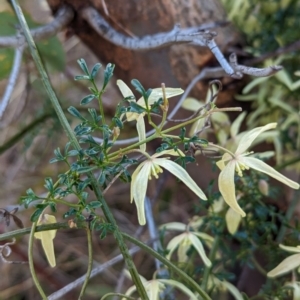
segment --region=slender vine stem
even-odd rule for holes
[[[93,257],[92,240],[92,236],[90,228],[86,228],[87,235],[88,251],[88,267],[84,283],[83,284],[79,297],[80,300],[83,296],[87,286],[89,280],[91,275],[93,262]]]
[[[35,62],[37,68],[40,73],[45,89],[49,96],[51,102],[57,114],[61,124],[74,148],[79,151],[81,150],[80,145],[76,138],[64,113],[56,95],[52,87],[48,76],[40,57],[24,16],[20,6],[19,5],[17,0],[11,0],[15,12],[22,28],[22,32],[24,33],[30,52]],[[142,299],[149,299],[136,269],[120,231],[112,214],[106,202],[103,197],[99,186],[94,176],[90,171],[86,174],[91,181],[91,184],[98,200],[102,205],[103,212],[108,222],[112,224],[114,228],[114,235],[117,241],[120,250],[123,256],[138,292]]]
[[[29,238],[28,253],[29,266],[32,278],[35,284],[35,285],[39,292],[42,298],[43,299],[47,299],[47,297],[42,288],[37,277],[34,267],[33,256],[33,245],[34,235],[37,223],[35,221],[32,225]]]

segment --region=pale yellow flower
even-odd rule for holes
[[[179,154],[173,150],[167,150],[157,153],[156,153],[146,160],[140,164],[132,174],[131,189],[131,203],[134,199],[136,205],[138,214],[138,218],[140,225],[146,225],[144,202],[146,194],[148,184],[148,180],[151,180],[152,176],[158,179],[158,174],[163,172],[163,168],[167,170],[174,175],[192,190],[198,197],[204,200],[207,200],[206,196],[190,176],[185,169],[184,169],[176,163],[172,161],[167,157],[163,158],[159,158],[160,156],[165,155],[169,155],[178,156]]]
[[[149,298],[149,300],[159,300],[160,298],[160,294],[169,286],[171,286],[175,288],[180,290],[188,296],[190,300],[196,300],[199,298],[196,295],[183,284],[177,281],[170,279],[160,279],[152,278],[154,279],[147,281],[143,276],[139,275],[143,285],[144,285],[146,291]],[[132,286],[126,291],[125,295],[127,296],[131,296],[136,290],[136,286]],[[130,277],[129,273],[126,269],[125,274],[129,277]],[[122,300],[125,300],[125,298],[122,298]]]
[[[134,112],[126,113],[126,117],[127,121],[132,121],[136,120],[136,126],[139,138],[139,142],[145,140],[146,136],[145,124],[144,119],[145,113],[138,114]],[[124,98],[132,97],[127,101],[134,101],[134,95],[130,88],[121,80],[117,80],[117,84]],[[151,93],[148,99],[148,103],[149,107],[151,106],[161,98],[163,98],[163,93],[162,88],[154,88]],[[165,88],[166,97],[168,98],[176,96],[182,94],[184,91],[180,88]],[[136,103],[141,107],[146,108],[145,98],[141,97]],[[142,144],[139,148],[143,151],[147,150],[146,149],[146,145]]]
[[[179,262],[187,262],[188,260],[187,252],[192,245],[195,248],[199,255],[202,259],[206,266],[210,267],[212,265],[210,260],[206,255],[203,245],[200,239],[204,240],[211,247],[214,238],[205,233],[189,230],[193,228],[189,225],[193,224],[191,223],[187,225],[183,223],[177,222],[168,223],[160,226],[160,227],[166,230],[170,230],[183,231],[183,233],[171,239],[167,246],[167,250],[169,250],[169,254],[165,257],[169,260],[176,249],[177,249],[178,259]]]
[[[222,281],[220,280],[216,277],[211,275],[210,277],[209,275],[208,285],[208,289],[211,290],[216,289],[220,291],[220,292],[224,292],[228,291],[236,300],[243,300],[244,298],[240,292],[234,285],[227,281],[223,280]]]
[[[49,230],[47,231],[35,232],[34,237],[41,240],[42,246],[43,248],[48,261],[51,267],[55,267],[56,266],[56,262],[54,250],[53,239],[55,238],[56,232],[58,230]],[[56,219],[55,216],[46,214],[42,214],[39,219],[37,223],[37,225],[42,225],[56,223]]]
[[[299,189],[299,184],[287,178],[259,159],[248,155],[252,153],[246,152],[256,138],[263,132],[276,127],[277,123],[271,123],[264,126],[255,128],[243,135],[234,154],[225,153],[220,161],[216,163],[221,170],[218,180],[219,189],[226,203],[235,211],[243,217],[245,216],[245,212],[240,207],[236,199],[234,177],[236,171],[239,176],[243,176],[243,171],[251,168],[264,173],[278,180],[292,188]]]
[[[289,246],[285,246],[281,244],[280,243],[279,247],[284,250],[289,252],[296,253],[298,253],[290,256],[285,259],[275,268],[269,272],[268,272],[267,276],[270,277],[274,277],[282,275],[291,271],[294,269],[298,268],[300,265],[300,246],[295,247]]]

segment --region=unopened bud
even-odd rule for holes
[[[267,181],[262,179],[260,181],[259,179],[258,187],[259,191],[265,196],[268,196],[269,192],[269,185]]]

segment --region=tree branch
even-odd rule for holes
[[[225,58],[213,39],[216,35],[216,32],[203,31],[201,27],[193,27],[182,29],[177,25],[169,32],[145,36],[140,38],[134,37],[128,37],[118,32],[108,24],[106,20],[92,7],[88,7],[82,10],[82,16],[97,33],[110,42],[120,47],[132,50],[145,50],[154,49],[180,43],[190,43],[209,48],[225,71],[226,73],[235,78],[241,78],[240,73],[236,74]]]
[[[31,30],[31,34],[35,40],[39,40],[48,38],[55,35],[65,27],[71,21],[74,16],[73,10],[70,7],[64,6],[59,9],[56,15],[54,20],[48,24]],[[5,47],[17,47],[25,44],[25,38],[22,34],[22,36],[14,36],[0,37],[0,48]]]
[[[24,44],[15,49],[15,53],[14,58],[13,65],[8,81],[2,100],[0,104],[0,119],[1,119],[5,111],[10,99],[14,89],[19,73],[22,61],[22,57],[24,48]]]

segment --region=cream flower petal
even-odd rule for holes
[[[154,88],[151,93],[148,99],[148,103],[149,105],[153,105],[155,102],[159,100],[159,98],[163,98],[163,93],[162,88]],[[165,89],[166,97],[169,98],[182,94],[185,91],[180,88],[168,88],[166,87]],[[139,102],[141,99],[138,102],[138,104],[142,105]],[[144,100],[143,97],[142,100]]]
[[[233,295],[236,300],[244,300],[244,298],[240,292],[235,286],[230,283],[226,281],[221,281],[221,284]]]
[[[137,129],[139,140],[140,141],[142,141],[146,139],[146,132],[144,118],[143,118],[144,116],[143,115],[139,115],[137,119],[136,127]],[[145,151],[146,151],[146,143],[140,145],[140,150]]]
[[[191,233],[197,236],[206,241],[213,242],[214,240],[214,238],[207,234],[202,232],[193,232]]]
[[[51,267],[55,267],[56,266],[56,262],[54,249],[53,240],[55,238],[56,232],[58,230],[49,230],[47,231],[37,232],[34,234],[35,238],[40,239],[41,239],[42,246],[48,261]],[[55,216],[44,214],[46,215],[42,215],[40,220],[38,221],[37,225],[49,224],[56,223],[56,219]]]
[[[181,242],[178,246],[177,254],[179,263],[183,263],[187,262],[188,258],[187,254],[186,254],[189,249],[191,245],[191,243],[189,239],[189,235],[187,233],[186,236]]]
[[[117,84],[124,98],[130,97],[134,97],[134,95],[130,88],[121,80],[117,80],[116,84]]]
[[[181,234],[175,237],[169,242],[167,246],[167,250],[169,250],[169,252],[166,257],[169,261],[172,255],[175,250],[179,245],[185,238],[186,237],[186,233],[182,233],[184,234]]]
[[[284,250],[289,252],[296,253],[300,253],[300,248],[298,245],[297,247],[287,246],[280,244],[279,247]]]
[[[226,213],[225,217],[227,228],[230,234],[233,235],[235,234],[240,224],[242,217],[241,219],[241,215],[236,212],[231,208],[229,208]]]
[[[166,288],[165,285],[158,280],[150,280],[146,285],[146,290],[149,297],[149,300],[158,300],[159,298],[159,294]]]
[[[218,180],[218,182],[219,190],[223,197],[226,203],[235,211],[243,217],[246,215],[245,213],[238,204],[236,199],[235,192],[234,174],[235,172],[235,163],[234,161],[230,161],[226,166],[220,173]]]
[[[132,176],[131,182],[130,195],[130,201],[132,204],[134,196],[133,194],[134,186],[134,185],[136,181],[136,177],[138,176],[139,172],[146,162],[144,162],[140,164],[133,173]]]
[[[172,222],[164,224],[158,227],[161,229],[172,230],[185,231],[187,227],[187,225],[183,223],[177,222]]]
[[[160,282],[165,284],[166,285],[170,285],[181,290],[183,292],[190,297],[190,300],[196,300],[198,299],[192,291],[188,289],[185,285],[177,281],[170,279],[159,279]]]
[[[269,272],[268,272],[267,276],[270,277],[274,277],[279,276],[293,270],[293,269],[297,268],[300,264],[300,254],[295,254],[293,255],[292,255],[283,260],[278,266]]]
[[[196,249],[203,261],[207,267],[210,267],[212,264],[208,257],[206,256],[203,245],[199,239],[192,233],[188,233],[189,235],[189,239],[194,247]]]
[[[237,154],[244,153],[251,145],[256,138],[263,132],[270,129],[276,128],[277,124],[278,123],[270,123],[264,126],[255,128],[244,134],[240,140],[239,145],[235,153]]]
[[[137,173],[132,175],[132,180],[131,184],[132,196],[135,202],[137,209],[139,223],[140,225],[144,225],[146,224],[144,202],[146,194],[149,176],[151,170],[152,162],[147,162],[139,169],[141,170],[136,169],[134,173]]]
[[[256,158],[252,157],[244,157],[239,160],[243,162],[249,167],[266,174],[287,185],[292,188],[297,189],[299,189],[300,185],[281,174],[271,167],[262,161]]]
[[[155,160],[157,164],[166,169],[171,173],[177,177],[179,179],[200,198],[203,200],[207,200],[207,198],[203,192],[194,181],[187,172],[187,171],[180,166],[176,163],[172,161],[164,159],[159,159],[159,158]]]

